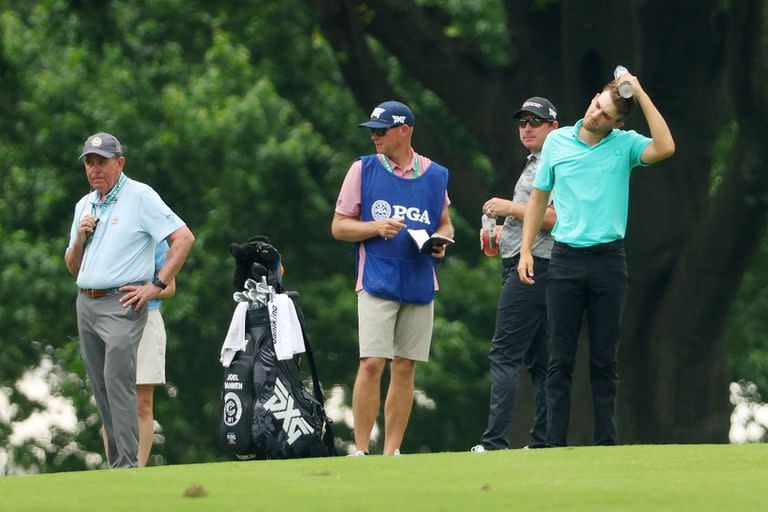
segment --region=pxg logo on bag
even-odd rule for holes
[[[264,404],[264,408],[272,413],[276,420],[282,420],[282,426],[284,431],[288,436],[288,444],[291,445],[301,436],[307,434],[311,434],[314,430],[301,415],[301,413],[294,403],[294,399],[291,395],[288,388],[283,384],[279,378],[276,378],[275,384],[274,395]]]

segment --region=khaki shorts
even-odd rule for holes
[[[434,303],[426,304],[405,304],[375,297],[362,290],[358,294],[358,318],[360,357],[378,357],[392,360],[395,356],[416,361],[427,361],[432,337]]]
[[[148,311],[148,317],[138,349],[137,362],[137,385],[150,384],[165,384],[165,369],[166,335],[163,319],[159,309]]]

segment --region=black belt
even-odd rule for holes
[[[597,254],[610,252],[614,252],[618,249],[622,249],[624,246],[624,239],[618,239],[610,242],[583,247],[576,247],[560,242],[555,241],[554,248],[557,249],[576,252],[584,254]]]
[[[517,266],[520,258],[520,254],[519,253],[514,256],[507,258],[502,258],[502,263],[505,267],[508,266]],[[548,262],[550,261],[549,258],[544,258],[534,255],[533,257],[534,261],[538,260]]]
[[[514,256],[507,258],[502,258],[502,262],[505,267],[510,266],[516,266],[519,262],[520,257],[519,253]]]

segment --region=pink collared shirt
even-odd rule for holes
[[[360,218],[362,175],[362,162],[358,159],[353,162],[348,171],[337,199],[335,212],[350,217]],[[427,172],[432,161],[427,157],[420,155],[413,151],[413,155],[405,170],[393,161],[389,160],[395,175],[404,178],[414,178],[414,160],[418,158],[418,167],[421,173]],[[365,257],[365,250],[363,244],[359,244],[359,253],[358,275],[355,291],[363,290],[362,282]],[[450,206],[450,200],[446,191],[444,208]],[[436,276],[435,277],[435,290],[439,289]]]

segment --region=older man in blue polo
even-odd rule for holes
[[[359,342],[359,368],[353,391],[353,406],[356,455],[368,454],[371,434],[380,406],[380,382],[386,363],[390,360],[390,382],[384,408],[384,455],[399,455],[413,401],[413,383],[416,362],[427,362],[433,327],[433,302],[437,285],[435,261],[445,255],[445,245],[436,245],[431,253],[423,254],[405,229],[422,229],[431,235],[453,236],[453,227],[449,217],[447,189],[448,172],[446,168],[415,152],[411,145],[415,119],[410,107],[396,101],[387,101],[374,108],[369,120],[358,126],[368,128],[377,153],[359,158],[350,166],[339,195],[332,224],[332,233],[335,239],[356,243],[357,256],[357,282]]]
[[[108,447],[108,463],[111,468],[137,467],[138,427],[136,388],[136,366],[137,350],[147,319],[147,302],[158,297],[180,270],[194,241],[194,236],[184,223],[162,200],[152,188],[129,178],[123,172],[126,160],[120,142],[113,135],[102,132],[91,136],[86,140],[80,157],[84,163],[86,176],[93,191],[81,198],[75,207],[68,248],[65,253],[65,265],[76,279],[78,290],[76,304],[80,349],[106,435]],[[155,246],[166,239],[170,246],[165,262],[154,276]]]

